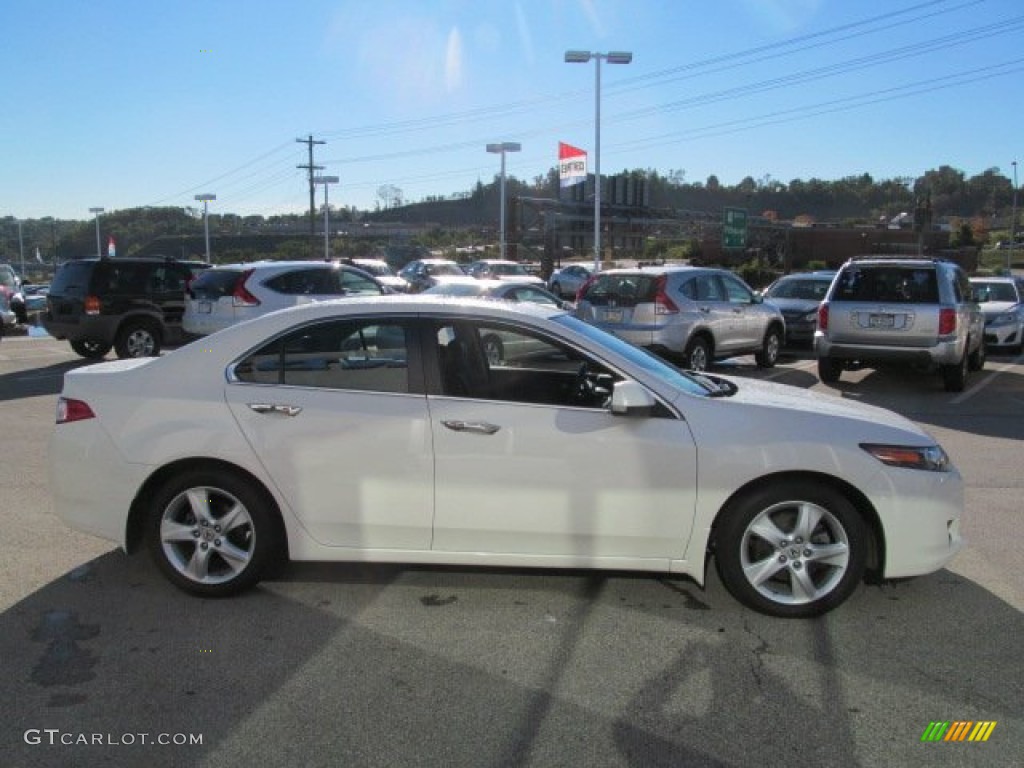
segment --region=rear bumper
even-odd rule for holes
[[[90,316],[82,316],[70,319],[60,319],[53,317],[51,313],[47,312],[41,315],[41,323],[48,334],[57,339],[73,341],[86,340],[112,344],[117,330],[117,323],[102,315]]]
[[[920,347],[887,346],[832,342],[822,332],[816,332],[814,336],[815,353],[818,358],[830,358],[836,360],[855,360],[867,363],[876,362],[903,362],[926,365],[953,365],[959,363],[963,358],[965,342],[956,340],[940,342],[934,346]]]

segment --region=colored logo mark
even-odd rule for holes
[[[931,721],[921,736],[921,742],[955,741],[960,742],[966,741],[981,742],[988,740],[997,723],[996,721]]]

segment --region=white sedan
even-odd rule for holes
[[[703,584],[706,560],[713,556],[723,582],[735,597],[754,609],[776,616],[816,616],[844,602],[869,571],[888,579],[937,571],[960,550],[963,480],[934,439],[908,420],[888,411],[780,385],[688,374],[553,307],[400,295],[386,301],[359,298],[300,306],[238,325],[160,357],[107,362],[66,372],[49,453],[56,512],[71,526],[115,542],[129,552],[146,546],[171,582],[197,595],[226,595],[254,585],[279,559],[612,569],[684,574]],[[521,335],[531,355],[490,363],[481,340],[495,332]]]

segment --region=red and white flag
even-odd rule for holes
[[[585,151],[565,143],[559,142],[559,175],[561,187],[571,186],[585,181],[587,176],[587,155]]]
[[[116,256],[116,247],[114,238],[111,235],[108,240],[108,257],[113,258]]]

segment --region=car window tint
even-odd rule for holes
[[[735,304],[750,304],[752,300],[752,295],[748,288],[736,278],[730,275],[721,275],[720,278],[724,286],[725,292],[729,302]]]
[[[725,296],[717,275],[709,274],[705,274],[696,276],[694,281],[695,285],[696,300],[701,301],[725,301]]]
[[[138,263],[118,263],[112,260],[99,262],[93,274],[93,283],[92,290],[97,293],[146,293],[150,276],[154,265]]]
[[[380,285],[367,277],[354,271],[346,270],[341,270],[338,274],[341,291],[346,294],[361,294],[380,295],[382,292]]]
[[[86,294],[94,262],[76,262],[72,261],[64,264],[57,271],[51,284],[50,293],[54,296],[76,296],[80,297]]]
[[[407,338],[405,326],[398,323],[380,323],[375,320],[345,320],[320,323],[304,327],[274,341],[251,354],[236,365],[234,372],[237,380],[248,383],[273,384],[306,387],[399,393],[409,393]]]
[[[438,326],[437,337],[443,395],[543,405],[585,407],[604,407],[615,378],[608,369],[579,352],[532,331],[494,323],[459,321]],[[584,368],[595,387],[581,389],[580,371]]]
[[[935,268],[925,267],[879,266],[860,267],[853,265],[840,274],[833,297],[833,301],[878,301],[896,303],[938,303],[939,297]]]

